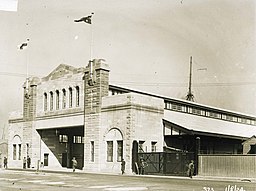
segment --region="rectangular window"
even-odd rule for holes
[[[123,157],[123,141],[117,141],[117,161],[120,162],[121,162],[121,161]]]
[[[224,114],[221,115],[223,120],[227,120],[227,116]]]
[[[243,118],[241,118],[241,123],[245,123],[246,124],[247,123],[247,119]]]
[[[165,109],[170,109],[170,102],[165,102]]]
[[[182,105],[178,104],[176,104],[172,103],[171,106],[171,110],[180,111],[182,111]]]
[[[68,141],[68,136],[66,135],[61,135],[63,134],[59,135],[59,142],[62,143],[67,143]]]
[[[226,118],[226,120],[231,121],[233,120],[233,116],[227,115]]]
[[[16,152],[17,152],[16,148],[16,144],[13,144],[13,160],[14,160],[18,159],[16,157]]]
[[[209,112],[209,117],[216,118],[220,119],[221,118],[221,114],[219,113],[213,112]]]
[[[73,143],[81,144],[82,142],[82,136],[74,136],[73,139]]]
[[[144,152],[143,145],[145,141],[139,141],[139,145],[137,146],[139,146],[138,151],[139,153]]]
[[[91,141],[91,162],[94,162],[94,141]]]
[[[236,122],[238,121],[238,118],[234,116],[233,117],[233,121]]]
[[[192,113],[197,115],[201,115],[201,110],[200,109],[192,108]]]
[[[18,144],[18,160],[21,160],[21,144]]]
[[[151,150],[152,152],[156,152],[156,146],[157,142],[152,141],[151,144]]]
[[[113,141],[107,141],[107,162],[113,162]]]

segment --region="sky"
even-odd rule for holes
[[[13,111],[22,111],[22,87],[27,75],[42,77],[46,76],[60,64],[66,64],[76,67],[85,67],[91,57],[105,59],[110,67],[110,83],[126,87],[180,99],[185,99],[188,89],[190,56],[192,56],[192,91],[197,103],[208,105],[252,115],[256,115],[256,94],[255,39],[255,18],[256,2],[251,0],[132,0],[21,0],[0,0],[0,84],[1,88],[0,95],[0,127],[6,126],[9,113]],[[90,15],[93,11],[92,25],[84,23],[74,23],[74,19]],[[29,38],[28,48],[21,51],[17,46],[26,41]]]

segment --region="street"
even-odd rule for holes
[[[164,177],[140,176],[136,175],[132,176],[124,175],[113,175],[101,174],[61,172],[45,172],[25,171],[4,170],[0,170],[0,191],[13,191],[17,190],[34,191],[51,191],[55,190],[69,191],[74,190],[78,191],[82,190],[99,191],[129,191],[152,190],[163,191],[167,190],[174,191],[256,191],[256,182],[247,182],[237,181],[233,182],[229,181],[203,180],[196,179],[191,179],[184,177],[170,178]]]

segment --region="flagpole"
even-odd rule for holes
[[[93,65],[92,67],[93,63],[93,44],[94,46],[93,41],[93,36],[94,38],[93,33],[93,23],[89,24],[92,26],[90,26],[91,32],[90,30],[91,34],[91,38],[90,41],[91,39],[90,46],[90,79],[92,79],[93,71],[92,72]],[[91,13],[91,17],[93,14],[95,13]]]
[[[90,60],[92,60],[93,56],[93,44],[94,46],[93,41],[93,24],[91,24],[91,41],[90,54]]]
[[[28,93],[28,85],[29,77],[28,73],[29,73],[28,69],[29,63],[29,58],[28,45],[26,49],[28,49],[24,51],[26,51],[26,93]],[[30,39],[27,39],[27,43],[29,40]]]

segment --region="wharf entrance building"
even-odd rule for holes
[[[32,77],[28,80],[28,85],[24,83],[23,112],[13,112],[9,119],[8,156],[8,167],[13,168],[23,168],[23,159],[31,158],[31,168],[37,168],[41,163],[46,169],[67,168],[72,168],[72,158],[75,157],[78,162],[78,168],[88,172],[108,172],[121,173],[121,159],[126,160],[126,173],[137,173],[137,165],[139,158],[144,153],[194,153],[194,160],[198,153],[213,154],[217,153],[230,154],[243,154],[243,142],[247,140],[256,134],[256,117],[244,114],[221,109],[179,99],[170,98],[121,87],[109,84],[109,65],[102,59],[93,59],[86,68],[76,68],[67,65],[61,64],[47,76],[42,78]]]

